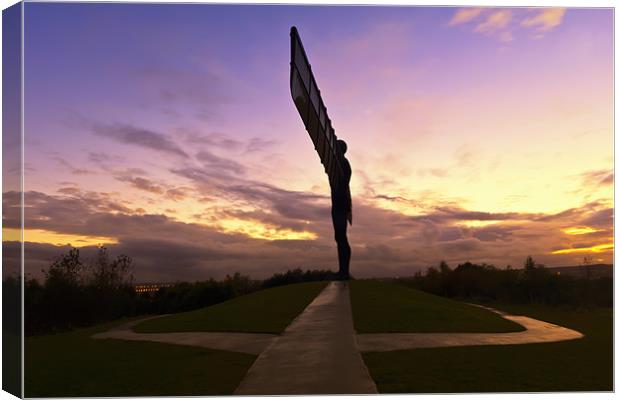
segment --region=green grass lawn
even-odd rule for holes
[[[193,347],[146,342],[127,341],[112,339],[90,339],[91,335],[128,321],[124,320],[61,334],[26,338],[25,349],[25,397],[55,397],[148,396],[223,395],[232,393],[257,356],[246,354]]]
[[[2,389],[12,394],[17,397],[21,397],[21,355],[22,343],[19,335],[13,332],[6,330],[2,330],[2,364],[4,368],[2,370]]]
[[[326,286],[328,282],[309,282],[278,287],[262,290],[202,309],[172,315],[143,322],[134,327],[134,331],[147,333],[154,332],[213,331],[272,333],[280,333],[287,327],[320,292]]]
[[[368,280],[369,281],[351,281],[350,286],[350,292],[355,329],[360,333],[407,332],[502,332],[523,331],[523,327],[484,309],[419,291],[398,284]]]
[[[576,310],[538,305],[495,305],[491,306],[516,314],[524,315],[578,330],[587,336],[582,339],[556,343],[500,346],[481,346],[410,350],[362,354],[364,360],[381,393],[389,393],[487,392],[522,391],[540,392],[549,391],[611,391],[613,387],[613,309]]]

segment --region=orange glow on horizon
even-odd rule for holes
[[[563,232],[570,235],[580,235],[590,233],[598,232],[600,230],[588,227],[571,227],[573,228],[569,228],[563,229]]]
[[[460,225],[470,228],[474,228],[483,227],[491,225],[496,224],[501,221],[495,220],[469,220],[465,221],[462,221],[457,224]]]
[[[609,251],[613,251],[614,247],[614,243],[608,244],[602,244],[589,247],[581,248],[573,248],[557,250],[550,253],[552,254],[560,254],[583,253],[599,253]]]
[[[24,242],[51,244],[57,246],[70,245],[74,247],[80,247],[93,246],[119,243],[117,238],[101,236],[91,236],[61,233],[39,229],[24,229]],[[21,229],[4,228],[2,241],[21,241]]]
[[[255,239],[272,240],[314,240],[318,237],[314,232],[306,231],[296,231],[289,229],[282,229],[272,225],[253,220],[231,219],[225,219],[223,220],[219,220],[215,228],[226,233],[240,233]]]

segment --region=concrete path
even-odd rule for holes
[[[235,391],[236,395],[330,394],[369,394],[378,392],[361,357],[355,338],[347,282],[331,282],[268,348],[259,356]]]
[[[421,348],[486,345],[495,345],[524,344],[554,342],[578,339],[585,336],[577,331],[527,317],[511,315],[488,307],[478,306],[499,314],[503,317],[519,324],[526,328],[526,331],[503,333],[397,333],[375,334],[362,334],[356,335],[361,352],[377,352]]]
[[[92,335],[98,339],[113,339],[149,341],[204,347],[259,355],[236,390],[237,395],[333,394],[371,394],[378,392],[362,359],[360,352],[376,352],[409,349],[458,346],[525,344],[563,341],[582,338],[583,334],[573,330],[524,316],[510,315],[494,309],[483,307],[525,327],[526,331],[505,333],[402,333],[356,334],[354,330],[347,282],[331,282],[286,329],[281,335],[221,332],[135,333],[131,328],[142,321],[163,316],[150,317],[124,324],[109,331]]]
[[[151,317],[130,322],[116,327],[111,330],[93,335],[92,337],[98,339],[115,339],[145,341],[150,341],[173,344],[194,346],[222,350],[239,352],[258,355],[266,349],[279,335],[269,334],[245,333],[221,332],[181,332],[159,333],[136,333],[131,328],[141,322],[151,319],[166,316],[160,314],[159,316]]]

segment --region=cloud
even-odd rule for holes
[[[418,220],[438,222],[455,221],[496,221],[519,220],[533,220],[540,215],[538,214],[520,213],[513,212],[503,213],[497,213],[474,211],[467,210],[455,207],[440,207],[435,207],[433,211],[424,215],[409,217],[414,220]]]
[[[520,31],[533,31],[536,33],[530,38],[539,39],[547,32],[552,30],[561,24],[566,11],[564,8],[542,8],[538,9],[524,8],[501,9],[497,8],[463,8],[456,11],[449,22],[448,26],[466,25],[470,27],[473,25],[472,32],[483,34],[496,39],[504,43],[512,42],[515,38],[515,35]]]
[[[258,152],[263,151],[268,148],[276,144],[278,141],[271,139],[266,139],[255,137],[249,140],[246,147],[246,152]]]
[[[204,135],[195,130],[184,128],[178,130],[180,133],[188,143],[207,145],[207,149],[210,150],[216,148],[226,151],[235,151],[243,149],[247,153],[262,152],[278,143],[278,141],[269,138],[253,137],[246,141],[235,139],[229,135],[221,132],[214,132]]]
[[[94,171],[82,168],[77,168],[75,167],[70,163],[64,159],[60,157],[53,157],[54,160],[59,164],[69,170],[71,174],[76,175],[88,175],[96,173]]]
[[[518,230],[523,228],[519,226],[501,225],[495,226],[491,225],[486,227],[478,228],[473,230],[472,237],[484,242],[501,240],[502,241],[507,241],[513,238],[513,233]]]
[[[217,73],[207,68],[196,70],[180,69],[155,66],[150,66],[133,71],[136,80],[143,82],[146,93],[146,98],[152,99],[152,106],[172,117],[189,116],[204,120],[211,120],[217,117],[221,106],[232,103],[233,99],[230,94],[236,92],[235,88],[238,84],[236,80],[226,78],[223,73]]]
[[[213,147],[217,147],[226,150],[237,150],[243,146],[243,142],[239,140],[233,138],[223,133],[219,132],[213,132],[206,135],[202,135],[199,133],[194,131],[190,131],[185,133],[186,140],[190,143],[195,144],[206,144]]]
[[[614,170],[609,170],[604,169],[600,170],[587,171],[581,174],[581,179],[582,177],[585,186],[589,187],[593,186],[610,185],[614,184]]]
[[[179,201],[183,200],[188,197],[188,190],[187,188],[177,187],[178,188],[168,189],[166,192],[166,197],[174,201]]]
[[[189,158],[188,154],[184,151],[166,135],[146,129],[124,124],[113,124],[93,123],[91,127],[93,132],[97,135],[111,139],[121,143],[135,145],[160,152],[182,157],[183,158]]]
[[[145,172],[138,169],[129,169],[123,172],[119,173],[114,177],[119,181],[129,183],[132,187],[157,195],[163,195],[164,197],[174,201],[180,201],[186,199],[191,191],[191,188],[183,187],[172,187],[164,183],[158,182],[143,176],[136,176],[133,174],[140,174],[144,176]],[[72,192],[65,192],[65,194],[76,194],[80,191],[74,188],[68,188],[73,189]]]
[[[461,24],[466,23],[478,17],[483,12],[483,8],[459,8],[453,16],[449,23],[449,26],[452,26]]]
[[[115,178],[122,182],[130,183],[132,187],[155,194],[160,194],[164,193],[164,189],[159,185],[153,181],[149,179],[141,177],[123,176],[119,176]]]
[[[590,214],[584,219],[580,221],[582,225],[597,228],[606,228],[608,229],[613,226],[614,208],[608,208],[602,210],[596,211]]]
[[[108,169],[107,164],[112,162],[119,163],[125,159],[123,157],[116,155],[111,155],[106,153],[100,152],[89,152],[88,156],[88,160],[92,163],[96,164],[103,167],[104,169]]]
[[[495,11],[489,14],[484,21],[480,23],[475,27],[474,32],[493,33],[499,30],[506,28],[510,22],[512,18],[512,12],[508,10],[502,10],[498,11]]]
[[[455,151],[454,156],[456,160],[457,167],[472,167],[476,158],[476,154],[474,150],[469,147],[471,146],[466,145],[462,145]]]
[[[537,11],[536,15],[525,18],[521,21],[521,25],[525,27],[532,28],[539,32],[547,32],[555,28],[560,25],[566,12],[566,8],[545,8]]]
[[[26,192],[26,226],[30,229],[53,231],[62,234],[111,237],[118,241],[109,248],[116,254],[121,252],[135,258],[137,280],[173,280],[218,278],[237,271],[261,278],[288,268],[337,268],[337,263],[328,196],[307,192],[289,190],[233,175],[204,174],[204,168],[177,172],[191,181],[191,187],[177,187],[181,193],[191,191],[199,198],[203,194],[218,200],[228,200],[226,207],[207,201],[197,211],[197,223],[187,223],[166,215],[155,215],[125,207],[116,195],[81,191],[69,186],[57,195],[34,192]],[[420,204],[419,215],[407,216],[397,211],[384,208],[354,197],[354,225],[349,228],[349,237],[353,250],[352,269],[357,277],[407,275],[445,259],[452,265],[466,261],[491,263],[499,266],[520,265],[529,253],[545,265],[569,265],[577,263],[581,253],[559,251],[580,246],[594,247],[608,242],[613,235],[613,209],[603,202],[592,202],[554,214],[502,212],[492,213],[466,209],[455,204],[429,207],[424,198],[402,199]],[[315,232],[316,240],[288,240],[266,241],[238,233],[220,231],[214,224],[229,219],[258,222],[281,229]],[[26,246],[27,269],[33,273],[48,265],[51,257],[60,253],[64,248],[46,244],[30,244]],[[19,193],[5,191],[3,201],[3,225],[9,228],[20,227],[14,211],[19,209]],[[568,235],[563,231],[571,227],[590,227],[597,231],[587,235]],[[611,251],[596,254],[611,262]],[[395,200],[399,195],[378,195]],[[171,189],[159,184],[168,193]]]
[[[237,175],[243,175],[246,171],[246,167],[234,160],[217,156],[209,151],[204,150],[196,154],[196,158],[204,163],[205,167],[214,169],[218,171],[227,172],[231,172]]]

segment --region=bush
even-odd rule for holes
[[[42,285],[35,279],[28,279],[25,283],[25,331],[26,335],[66,330],[74,327],[85,326],[127,315],[132,315],[136,310],[133,303],[134,294],[131,274],[132,260],[123,254],[112,261],[105,247],[99,247],[95,259],[86,263],[81,260],[79,249],[73,248],[56,258],[44,274],[45,278]]]
[[[264,288],[279,286],[296,283],[316,281],[332,280],[336,279],[336,274],[329,270],[308,270],[304,271],[298,268],[299,269],[289,270],[284,273],[277,273],[264,281],[261,286]]]
[[[475,264],[468,262],[459,265],[453,270],[443,261],[438,268],[430,267],[423,275],[420,271],[412,277],[395,279],[396,281],[408,286],[438,295],[482,301],[498,301],[516,303],[541,303],[553,305],[567,305],[575,307],[589,307],[598,306],[611,307],[613,303],[613,282],[612,278],[581,279],[554,274],[542,265],[537,264],[529,256],[524,264],[524,269],[518,270],[508,267],[504,269],[499,269],[492,265],[482,264]]]

